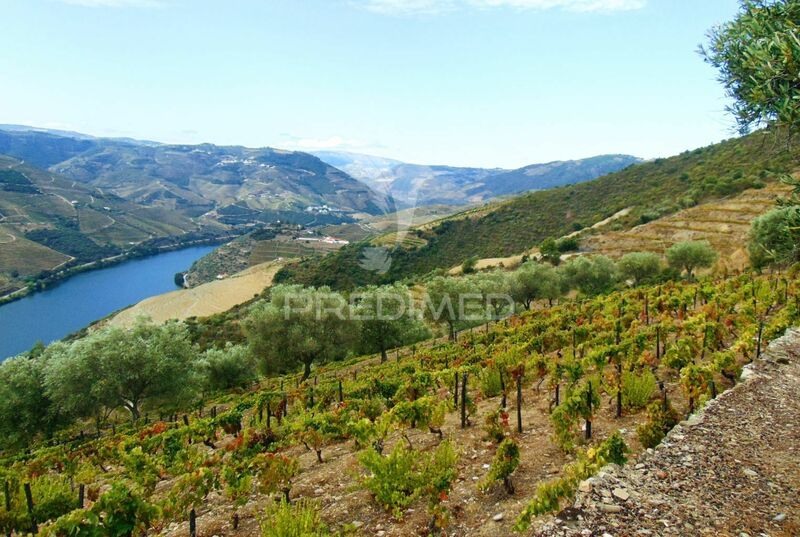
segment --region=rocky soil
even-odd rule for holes
[[[534,534],[544,537],[705,536],[745,537],[768,536],[800,536],[800,331],[794,330],[774,342],[760,359],[744,369],[743,382],[708,404],[702,412],[676,427],[656,450],[648,450],[624,467],[607,467],[597,476],[582,483],[574,505],[549,520],[541,522]]]

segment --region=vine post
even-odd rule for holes
[[[592,436],[592,423],[591,416],[592,412],[593,400],[592,384],[590,381],[588,384],[587,397],[587,401],[588,411],[586,420],[585,425],[585,437],[588,441]]]
[[[78,508],[80,509],[84,508],[85,502],[85,487],[84,483],[79,485],[78,496]]]
[[[190,537],[197,537],[196,520],[196,513],[195,509],[192,509],[189,514],[189,533]]]
[[[459,402],[458,391],[459,393],[458,387],[459,389],[459,377],[458,372],[455,372],[454,377],[454,407],[458,407]]]
[[[461,396],[461,427],[466,429],[467,423],[467,408],[466,410],[467,402],[467,372],[464,372],[462,377]]]
[[[30,518],[31,531],[35,536],[38,532],[38,528],[34,513],[34,504],[32,496],[31,487],[29,483],[24,483],[24,492],[26,500],[28,513]]]
[[[522,421],[522,374],[518,374],[516,379],[517,383],[517,396],[516,400],[517,422],[517,432],[521,434],[523,430]]]

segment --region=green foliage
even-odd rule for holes
[[[800,207],[795,205],[774,209],[758,217],[753,220],[749,238],[748,249],[751,264],[757,268],[773,265],[786,266],[800,261]]]
[[[361,323],[359,350],[366,354],[380,353],[383,361],[387,360],[387,350],[411,344],[430,337],[430,330],[412,314],[413,303],[407,287],[399,284],[376,287],[370,286],[356,294],[358,301],[355,311],[355,317]]]
[[[511,281],[510,290],[514,300],[529,309],[534,301],[543,299],[552,300],[560,297],[562,284],[560,274],[550,266],[529,261],[521,265],[510,277]]]
[[[392,512],[395,518],[401,518],[403,510],[424,494],[435,504],[439,502],[442,495],[447,493],[456,477],[457,455],[451,443],[443,442],[432,452],[424,453],[413,450],[398,442],[388,455],[380,455],[373,447],[364,451],[357,457],[368,474],[362,478],[362,486],[371,493],[375,501],[384,508]]]
[[[584,294],[591,296],[607,292],[612,290],[618,279],[617,269],[613,261],[606,256],[581,256],[570,259],[561,269],[564,281],[569,288],[578,290]]]
[[[401,518],[403,510],[415,500],[419,493],[421,485],[419,472],[414,471],[418,466],[419,454],[398,442],[388,455],[380,455],[374,448],[370,448],[360,454],[358,459],[368,474],[362,478],[362,486],[370,492],[377,503],[394,514],[395,518]]]
[[[462,274],[471,274],[475,272],[475,268],[479,259],[477,256],[472,256],[465,260],[462,265]]]
[[[245,329],[252,352],[260,362],[262,369],[265,373],[283,373],[291,371],[299,365],[303,367],[303,379],[311,375],[311,366],[314,361],[325,362],[345,358],[350,346],[358,338],[357,327],[348,318],[348,306],[344,297],[325,288],[316,289],[297,286],[277,286],[272,288],[270,302],[256,306],[245,320]]]
[[[605,464],[624,464],[629,450],[619,433],[615,432],[599,446],[579,454],[576,461],[565,466],[562,473],[562,477],[539,485],[535,497],[526,507],[517,519],[514,529],[521,532],[528,529],[533,518],[547,513],[558,511],[563,500],[572,497],[577,489],[579,482],[596,474]]]
[[[665,409],[662,401],[656,401],[647,406],[647,422],[637,427],[637,435],[640,441],[645,448],[655,448],[669,431],[680,421],[680,417],[669,402],[666,409]]]
[[[511,476],[518,466],[520,461],[520,450],[518,445],[514,440],[507,438],[500,443],[494,457],[487,474],[479,483],[480,490],[487,490],[495,483],[499,481],[503,482],[508,493],[513,493],[514,489],[510,481]]]
[[[303,500],[290,504],[283,500],[277,504],[269,504],[260,523],[262,537],[324,537],[331,535],[326,526],[321,519],[316,504],[307,500]]]
[[[783,126],[794,132],[800,125],[800,109],[797,104],[800,97],[797,87],[798,58],[800,54],[800,42],[798,38],[798,22],[800,18],[800,6],[795,0],[743,0],[740,11],[733,20],[717,27],[710,34],[710,45],[703,50],[706,60],[720,71],[720,79],[734,103],[728,108],[735,116],[743,133],[763,124]]]
[[[16,448],[24,446],[42,433],[46,436],[51,436],[57,428],[67,422],[67,417],[48,395],[45,386],[45,361],[23,357],[8,359],[0,365],[0,448]]]
[[[645,407],[652,397],[657,387],[657,381],[654,375],[648,368],[639,373],[631,371],[624,371],[622,378],[622,391],[623,403],[626,408],[633,409],[637,409]]]
[[[96,503],[89,509],[78,509],[58,519],[53,523],[42,528],[40,534],[46,537],[129,537],[135,533],[145,531],[159,514],[157,507],[145,501],[139,496],[124,485],[118,482],[114,482],[109,491],[102,495]]]
[[[707,241],[685,241],[673,245],[665,252],[669,265],[673,268],[679,271],[685,271],[690,281],[694,276],[694,271],[698,268],[707,268],[713,266],[717,259],[718,255]]]
[[[210,349],[205,352],[200,361],[203,369],[203,376],[206,389],[212,392],[218,392],[246,386],[256,380],[256,368],[252,355],[246,346],[227,344],[224,349]]]
[[[657,254],[646,252],[632,252],[624,255],[616,264],[623,279],[632,281],[633,285],[636,286],[653,281],[657,278],[662,269],[662,263],[661,258]]]

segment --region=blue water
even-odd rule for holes
[[[213,250],[215,246],[196,246],[143,258],[130,260],[110,267],[78,274],[53,287],[7,304],[0,306],[0,361],[28,350],[38,341],[48,343],[62,338],[115,311],[155,295],[175,290],[174,275],[189,268],[193,262]]]

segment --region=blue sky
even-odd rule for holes
[[[724,110],[727,100],[713,70],[695,53],[709,28],[734,16],[738,6],[733,0],[0,0],[0,18],[5,22],[0,41],[0,122],[70,129],[102,136],[130,136],[168,142],[233,144],[301,149],[338,149],[382,155],[417,163],[514,167],[530,163],[608,153],[628,153],[647,158],[673,154],[732,136],[734,123]]]

